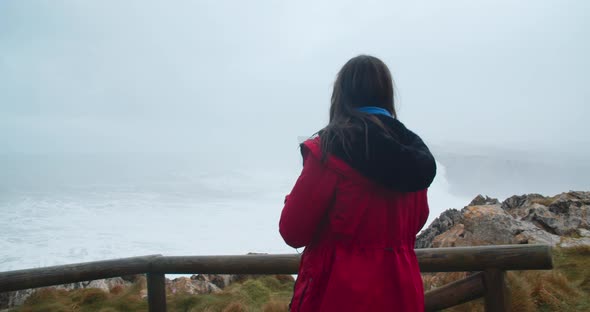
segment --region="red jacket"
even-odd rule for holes
[[[375,181],[368,170],[360,171],[350,166],[356,164],[354,160],[346,161],[331,154],[325,162],[321,158],[320,138],[315,138],[302,144],[304,167],[292,191],[286,198],[279,225],[281,234],[287,244],[295,248],[305,246],[291,304],[291,311],[424,311],[424,300],[422,280],[414,250],[415,237],[426,221],[429,214],[426,189],[410,192],[400,192]],[[435,166],[433,173],[431,168],[425,185],[431,183],[435,173]],[[429,166],[435,161],[427,151]],[[416,163],[419,167],[424,167],[424,163]]]

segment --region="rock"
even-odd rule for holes
[[[124,286],[132,284],[119,277],[112,278],[90,281],[79,282],[47,287],[43,287],[45,288],[62,289],[67,291],[85,288],[97,288],[107,292],[113,287],[117,285],[122,285]],[[21,305],[34,293],[39,289],[44,289],[42,288],[38,288],[36,289],[30,289],[1,293],[0,294],[0,309],[10,308]]]
[[[134,274],[136,275],[131,275],[121,276],[121,279],[128,282],[133,283],[137,282],[140,279],[144,278],[145,275],[143,274]]]
[[[180,277],[173,280],[166,279],[166,287],[169,293],[174,294],[182,293],[191,294],[199,293],[199,288],[195,285],[200,285],[201,281],[197,281],[193,284],[189,278],[184,277]]]
[[[537,194],[514,196],[501,203],[503,208],[514,217],[524,221],[530,222],[539,228],[554,235],[566,236],[574,233],[580,228],[589,228],[590,222],[589,206],[590,199],[585,192],[572,192],[568,193],[563,193],[553,197],[544,197]]]
[[[23,290],[8,292],[0,293],[0,309],[5,309],[10,308],[21,305],[25,302],[27,298],[31,296],[37,289],[27,289]]]
[[[52,287],[56,289],[71,290],[86,288],[86,286],[92,281],[86,281],[82,282],[79,282],[66,284],[53,286]]]
[[[416,248],[467,246],[497,244],[525,244],[540,243],[554,245],[567,246],[590,245],[590,192],[568,192],[551,197],[547,197],[537,194],[519,195],[511,197],[500,203],[495,199],[479,195],[467,206],[460,211],[453,209],[446,211],[418,236],[416,242]]]
[[[139,295],[141,299],[147,299],[148,296],[147,289],[141,289]]]
[[[108,292],[114,287],[118,285],[125,286],[131,284],[131,283],[124,280],[120,277],[117,277],[113,278],[98,280],[91,281],[85,288],[97,288],[102,290],[106,292]]]
[[[190,278],[186,277],[182,277],[172,280],[166,279],[166,284],[167,290],[171,293],[201,294],[216,293],[220,292],[222,288],[227,286],[235,279],[234,275],[220,275],[211,274],[207,275],[194,275]],[[67,284],[48,287],[46,288],[62,289],[67,291],[85,288],[95,288],[108,292],[116,286],[120,286],[127,287],[133,283],[128,280],[133,279],[135,283],[141,282],[143,278],[140,274],[136,276],[124,278],[120,277]],[[12,292],[0,293],[0,309],[11,308],[23,304],[37,289],[29,289]],[[144,289],[140,291],[140,297],[147,298],[147,290]]]
[[[585,245],[590,246],[590,230],[589,230],[581,228],[577,229],[576,233],[578,237],[562,237],[559,245],[562,247],[570,247],[581,246]]]
[[[505,244],[541,243],[553,245],[559,243],[559,236],[554,235],[539,228],[532,223],[516,219],[502,209],[500,205],[492,206],[466,207],[464,214],[465,225],[466,229],[469,233],[465,238],[472,241],[473,245],[490,244],[496,244],[498,245]]]
[[[578,235],[581,237],[590,237],[590,231],[585,229],[580,228],[579,230],[578,228]]]
[[[480,194],[475,197],[468,206],[487,205],[491,205],[500,204],[500,202],[495,198],[491,198],[487,196],[483,196]]]
[[[295,281],[294,277],[292,275],[284,274],[278,274],[274,277],[281,283],[290,283]]]
[[[441,234],[435,237],[432,242],[432,247],[436,248],[441,247],[453,247],[457,246],[457,239],[464,237],[465,229],[463,224],[455,224],[452,228]]]
[[[545,215],[548,211],[547,207],[537,203],[533,203],[531,204],[513,208],[511,209],[505,209],[505,211],[513,217],[520,220],[525,220],[531,216],[536,214],[539,215]]]
[[[586,246],[590,246],[590,239],[589,237],[575,238],[565,237],[567,238],[563,238],[559,245],[562,247],[569,247]]]
[[[169,292],[173,294],[181,293],[190,294],[200,294],[217,293],[221,291],[220,287],[212,283],[206,275],[194,275],[189,278],[187,277],[180,277],[173,280],[166,280],[166,286]]]
[[[536,204],[526,207],[528,214],[521,219],[531,222],[540,228],[555,235],[566,236],[574,235],[580,229],[590,229],[590,204],[587,204],[582,200],[577,199],[579,198],[567,193],[563,193],[546,202],[547,206]]]
[[[508,198],[501,204],[501,208],[508,210],[525,206],[529,206],[537,201],[544,200],[547,198],[539,194],[529,194],[527,195],[515,195]]]
[[[455,224],[460,223],[462,219],[462,214],[456,209],[450,209],[445,211],[438,217],[424,230],[418,235],[415,245],[416,245],[416,248],[428,248],[432,247],[432,243],[435,237],[440,234],[445,232],[452,228]]]
[[[463,246],[486,245],[521,244],[526,243],[546,243],[554,245],[560,241],[558,236],[543,231],[528,222],[521,221],[514,218],[501,208],[501,204],[491,205],[469,206],[462,209],[462,223],[456,224],[452,228],[445,232],[440,234],[433,239],[432,247],[448,247]]]
[[[222,289],[229,285],[230,283],[234,281],[235,277],[235,275],[222,274],[205,274],[207,275],[197,274],[199,275],[195,275],[191,276],[191,280],[198,280],[207,281],[213,284],[219,288]]]

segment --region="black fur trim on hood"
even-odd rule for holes
[[[388,188],[406,192],[412,192],[429,188],[436,174],[436,162],[430,151],[420,137],[407,128],[398,120],[387,116],[373,115],[379,119],[384,126],[397,136],[397,139],[388,134],[375,122],[367,121],[367,131],[354,131],[352,139],[352,144],[347,153],[343,146],[336,144],[332,147],[331,154],[343,160],[366,177]]]

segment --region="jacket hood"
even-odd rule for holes
[[[398,119],[380,115],[374,115],[389,131],[391,135],[373,121],[367,121],[366,132],[360,126],[358,131],[353,131],[350,140],[351,146],[347,149],[339,144],[334,145],[327,161],[330,163],[343,162],[366,178],[388,188],[404,192],[413,192],[429,188],[436,174],[436,162],[430,151],[419,136],[407,128]],[[318,138],[302,143],[302,152],[305,156],[305,145],[320,154],[319,145],[321,138],[321,132]]]

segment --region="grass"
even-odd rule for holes
[[[508,272],[507,276],[511,302],[511,310],[527,312],[540,311],[590,311],[590,246],[581,246],[568,248],[557,248],[553,249],[554,263],[554,269],[549,271],[520,271]],[[483,300],[479,299],[445,310],[450,312],[483,311]],[[459,273],[450,273],[444,282],[449,282],[464,277]],[[426,278],[425,287],[428,281],[432,283],[432,278]]]
[[[44,312],[48,311],[65,312],[80,311],[78,312],[93,311],[105,312],[124,311],[147,311],[147,302],[140,295],[141,290],[146,287],[145,279],[141,279],[129,287],[125,288],[119,286],[115,287],[108,293],[101,290],[92,288],[67,291],[62,289],[55,289],[47,288],[39,290],[26,300],[25,304],[11,311],[34,312]]]
[[[558,248],[553,249],[554,261],[554,271],[520,271],[508,272],[507,276],[511,299],[512,311],[565,311],[590,311],[590,246]],[[244,312],[256,311],[271,312],[287,311],[293,288],[293,280],[287,276],[258,276],[233,283],[217,294],[196,295],[182,294],[167,294],[168,311],[192,312],[197,311]],[[147,302],[144,297],[146,284],[144,279],[140,279],[129,287],[115,286],[109,293],[96,289],[80,289],[71,291],[51,289],[44,289],[37,292],[28,299],[25,304],[12,310],[14,312],[59,311],[76,312],[94,311],[103,312],[132,311],[147,311]],[[423,275],[425,289],[430,289],[465,277],[467,273],[459,272],[428,274]],[[474,311],[483,311],[483,300],[479,299],[445,310],[451,312]]]
[[[185,294],[167,294],[168,311],[188,312],[199,311],[242,312],[259,311],[270,312],[287,311],[293,288],[293,279],[282,276],[260,276],[249,278],[240,282],[233,283],[218,294],[195,295]],[[141,278],[129,287],[115,286],[108,293],[98,289],[80,289],[68,291],[60,289],[54,289],[48,288],[39,290],[26,300],[22,306],[12,309],[11,312],[45,312],[49,311],[64,312],[84,312],[89,311],[107,312],[130,311],[147,311],[147,300],[141,296],[145,293],[146,284],[145,278]]]

